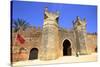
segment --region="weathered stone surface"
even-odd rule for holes
[[[76,20],[73,24],[74,24],[73,27],[74,25],[73,29],[69,30],[67,29],[59,28],[59,26],[57,20],[56,20],[59,16],[59,14],[57,13],[48,12],[47,9],[45,13],[46,17],[44,19],[43,29],[39,28],[31,27],[28,28],[24,31],[20,31],[19,34],[21,34],[25,40],[25,43],[23,45],[16,42],[16,38],[17,34],[18,33],[12,32],[12,46],[11,44],[12,53],[11,51],[12,56],[12,60],[13,62],[29,60],[30,51],[34,48],[35,48],[39,51],[35,54],[38,54],[38,59],[43,60],[54,60],[62,56],[65,56],[63,55],[64,51],[63,52],[64,48],[63,44],[65,40],[69,42],[71,43],[69,44],[66,43],[66,46],[68,46],[68,44],[71,50],[71,52],[70,52],[66,52],[70,54],[71,53],[71,55],[76,56],[76,55],[79,51],[80,54],[90,54],[94,52],[97,47],[97,35],[95,34],[88,34],[86,31],[86,20],[79,20],[79,16]],[[20,52],[20,48],[22,48],[22,46],[25,50],[25,52],[19,53]],[[69,48],[65,49],[68,51]]]
[[[59,40],[58,29],[58,25],[56,21],[56,18],[59,16],[50,12],[45,11],[45,15],[48,16],[45,20],[44,18],[43,30],[42,39],[42,44],[43,48],[40,49],[42,50],[41,53],[42,51],[41,55],[40,60],[53,60],[58,58],[58,53],[59,47],[58,49],[59,44],[58,41],[59,43],[58,38]],[[45,35],[45,33],[46,33],[46,34]]]
[[[86,21],[84,20],[82,20],[78,17],[77,17],[75,22],[74,23],[74,27],[76,38],[76,42],[77,46],[76,44],[77,48],[77,53],[78,51],[80,55],[83,54],[81,55],[88,54],[87,52],[87,48],[86,45],[87,47],[86,40]]]

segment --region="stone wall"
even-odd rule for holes
[[[71,42],[72,55],[75,55],[76,51],[76,41],[75,37],[74,32],[73,30],[61,29],[59,30],[60,42],[60,46],[61,52],[61,56],[63,56],[63,47],[64,49],[63,44],[65,40],[69,40],[70,44]],[[66,44],[66,46],[67,46],[67,45]]]
[[[12,55],[12,60],[13,62],[22,61],[29,60],[29,58],[30,52],[32,48],[37,48],[39,52],[38,53],[38,58],[40,58],[41,52],[40,54],[41,50],[42,44],[41,46],[42,32],[43,34],[42,30],[33,28],[34,29],[28,30],[28,29],[25,31],[21,32],[21,36],[22,34],[25,39],[25,44],[24,42],[23,47],[26,49],[20,53],[20,49],[22,48],[20,44],[16,43],[16,35],[18,34],[13,32],[12,35],[12,47],[11,45],[12,49],[12,53],[11,51]],[[59,34],[58,32],[59,36],[59,43],[60,45],[56,47],[59,47],[59,55],[58,53],[59,56],[57,57],[63,56],[63,43],[65,39],[66,41],[66,39],[70,41],[72,50],[72,55],[75,56],[76,56],[76,41],[75,37],[76,37],[74,34],[73,30],[61,29],[59,27]],[[87,46],[86,46],[88,50],[89,55],[90,54],[95,52],[95,48],[97,47],[97,35],[95,34],[87,34],[86,38],[87,40],[86,39]]]
[[[40,60],[53,60],[58,58],[59,56],[59,40],[58,29],[58,25],[56,19],[57,18],[60,16],[56,13],[48,12],[48,10],[46,9],[44,14],[45,14],[46,17],[45,17],[43,25],[42,38],[42,43],[40,55],[41,55],[40,58]]]
[[[87,38],[85,39],[87,39],[86,43],[87,41],[87,47],[89,55],[90,54],[96,52],[97,46],[97,35],[95,34],[87,34]]]
[[[12,51],[11,54],[12,52],[12,62],[19,61],[28,60],[29,58],[30,52],[32,48],[37,48],[39,50],[40,49],[41,41],[42,32],[41,31],[43,30],[39,29],[33,28],[28,29],[30,28],[27,29],[24,31],[18,33],[22,36],[23,36],[24,40],[25,38],[25,43],[23,44],[19,44],[21,43],[16,42],[16,39],[17,33],[14,33],[13,31],[12,36],[12,43],[11,47]],[[20,53],[20,49],[23,48],[25,48],[24,52],[25,50],[25,52]],[[26,57],[26,58],[22,56],[21,55],[27,56]]]
[[[66,48],[67,48],[67,52],[71,55],[76,56],[77,52],[79,52],[83,55],[84,54],[90,54],[94,52],[96,52],[97,44],[97,35],[95,34],[86,34],[86,21],[84,20],[82,21],[78,18],[80,17],[77,17],[77,21],[73,23],[74,28],[69,30],[67,29],[60,28],[58,22],[59,14],[57,13],[48,12],[46,8],[45,13],[43,28],[44,29],[32,27],[27,28],[25,31],[21,31],[17,32],[16,33],[12,31],[12,40],[11,47],[12,51],[11,52],[12,62],[22,61],[29,60],[30,56],[31,55],[35,57],[33,59],[34,61],[34,59],[47,60],[53,60],[58,58],[62,56],[66,56],[64,54],[64,49],[66,50],[64,45],[64,42],[67,41],[66,46],[69,46],[67,47]],[[24,44],[21,44],[17,42],[16,41],[17,34],[20,34],[25,40]],[[37,57],[36,58],[33,51],[33,55],[32,53],[29,53],[34,49],[38,50],[36,51],[35,52]],[[78,33],[78,34],[76,33],[77,31]],[[79,47],[79,50],[78,49]],[[69,51],[71,52],[68,52]]]

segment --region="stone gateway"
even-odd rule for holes
[[[59,12],[53,13],[55,12],[49,12],[47,7],[46,9],[45,7],[44,16],[44,21],[42,30],[41,28],[30,27],[25,30],[26,31],[22,31],[18,32],[25,38],[25,43],[23,45],[23,49],[21,50],[24,50],[20,53],[19,53],[22,47],[22,46],[19,45],[21,44],[16,43],[16,42],[15,38],[16,40],[17,33],[15,33],[12,29],[12,47],[11,45],[12,53],[12,62],[15,62],[25,60],[33,60],[37,59],[44,60],[54,60],[60,58],[58,57],[66,56],[70,56],[85,55],[90,54],[96,51],[97,45],[96,47],[97,41],[97,34],[93,33],[88,33],[86,30],[86,19],[83,19],[83,20],[78,17],[77,16],[74,22],[73,20],[73,28],[69,30],[69,29],[60,28],[59,25],[58,21],[59,19]],[[24,56],[24,58],[21,58],[20,54]]]

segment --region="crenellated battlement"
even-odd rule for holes
[[[58,24],[59,12],[51,12],[47,9],[49,8],[45,8],[44,15],[44,25],[43,23],[44,26],[50,24],[48,25],[52,24],[50,25],[54,25],[58,26]]]
[[[53,20],[57,18],[58,16],[59,18],[59,12],[52,12],[48,11],[48,8],[45,8],[45,15],[49,18],[47,19],[52,19]]]
[[[28,60],[31,55],[30,51],[35,48],[40,52],[36,53],[38,54],[37,58],[39,58],[41,60],[53,60],[58,58],[62,56],[76,56],[77,53],[79,53],[79,55],[85,55],[89,53],[92,54],[90,53],[96,52],[93,50],[95,50],[97,42],[96,43],[97,39],[97,33],[90,33],[86,32],[86,19],[81,19],[77,16],[75,20],[73,22],[73,28],[69,29],[65,29],[59,26],[58,21],[59,17],[59,13],[55,12],[51,12],[46,8],[45,7],[44,18],[43,28],[41,27],[31,26],[24,30],[25,31],[20,31],[19,34],[25,39],[24,48],[28,51],[26,55],[29,57],[27,58],[26,56],[25,59]],[[13,48],[12,50],[13,50],[12,54],[16,56],[12,57],[14,58],[13,61],[17,61],[16,54],[19,54],[19,50],[20,46],[16,41],[17,32],[12,31],[12,40],[13,40],[12,44]],[[68,45],[69,45],[69,47],[65,47]],[[68,50],[67,51],[67,52],[65,50],[64,49]],[[66,45],[66,46],[63,45],[67,44]],[[65,54],[64,54],[65,52],[67,53]],[[18,56],[17,56],[18,58],[20,57]],[[92,47],[91,45],[92,43]],[[87,50],[88,48],[88,52]],[[21,60],[20,58],[19,60]],[[69,43],[66,43],[67,42]]]
[[[75,20],[71,23],[73,23],[74,30],[75,29],[79,30],[86,29],[86,18],[80,19],[80,17],[78,15]]]

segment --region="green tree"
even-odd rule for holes
[[[21,19],[16,19],[18,20],[13,20],[12,25],[12,29],[13,27],[14,32],[18,32],[19,30],[23,30],[24,31],[28,26],[29,28],[29,25],[25,20]]]

